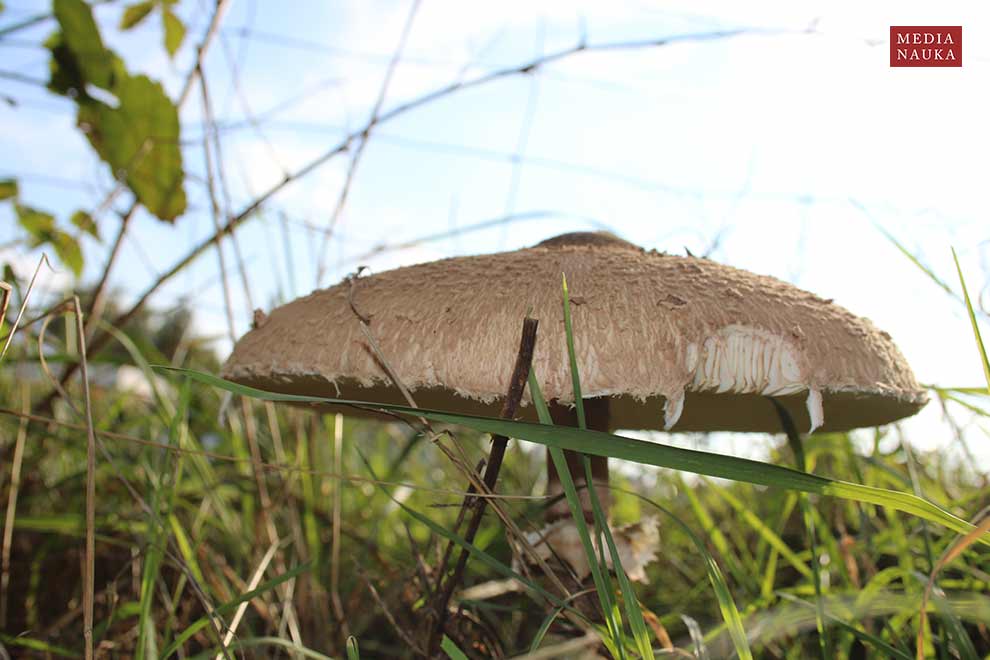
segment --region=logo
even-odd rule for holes
[[[890,67],[962,67],[962,26],[890,26]]]

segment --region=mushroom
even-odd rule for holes
[[[647,251],[607,233],[568,233],[519,251],[447,259],[387,271],[315,292],[278,308],[237,343],[223,373],[232,380],[263,389],[386,403],[404,402],[366,340],[360,318],[366,319],[391,369],[422,407],[496,417],[516,356],[519,323],[527,313],[541,320],[541,329],[532,364],[556,423],[574,425],[573,396],[562,314],[561,273],[566,274],[571,296],[576,352],[589,428],[600,430],[639,429],[702,431],[780,432],[781,423],[770,396],[806,430],[839,431],[885,424],[917,412],[928,400],[889,335],[837,305],[784,282],[700,258]],[[647,546],[655,543],[655,523],[645,523],[617,535],[638,565],[624,567],[637,577],[653,555]],[[567,502],[558,501],[548,509],[549,527],[537,538],[568,558]],[[592,477],[603,507],[609,503],[607,458],[592,456]],[[571,472],[581,492],[586,517],[591,520],[590,500],[579,455],[568,453]],[[561,494],[560,480],[549,462],[548,495]],[[519,417],[536,419],[527,392]]]

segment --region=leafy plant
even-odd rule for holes
[[[186,210],[186,197],[183,188],[184,176],[179,140],[179,123],[177,110],[160,84],[143,75],[130,75],[121,59],[104,45],[90,7],[82,0],[54,0],[54,13],[60,29],[48,39],[47,45],[51,53],[50,89],[73,100],[77,105],[77,124],[102,160],[109,166],[114,177],[127,185],[139,202],[160,219],[171,222]]]
[[[92,218],[82,211],[78,211],[71,217],[71,223],[79,230],[75,236],[57,226],[55,217],[51,214],[21,203],[19,199],[19,187],[15,179],[0,180],[0,201],[7,201],[11,203],[20,228],[26,233],[28,247],[34,248],[47,246],[52,248],[60,261],[72,270],[77,277],[81,274],[84,265],[83,254],[78,234],[84,232],[99,240],[99,235]]]

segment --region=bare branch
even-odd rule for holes
[[[371,117],[362,134],[349,164],[344,183],[328,225],[324,231],[318,254],[319,258],[316,273],[316,286],[319,287],[326,269],[326,251],[330,239],[342,213],[359,163],[372,130],[377,124],[380,112],[393,76],[399,62],[420,4],[420,0],[414,0],[398,44],[386,72],[378,97],[372,110]]]

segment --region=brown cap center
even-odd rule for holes
[[[545,240],[533,247],[551,248],[575,246],[595,246],[641,250],[641,248],[606,231],[597,232],[572,232],[559,235]]]

